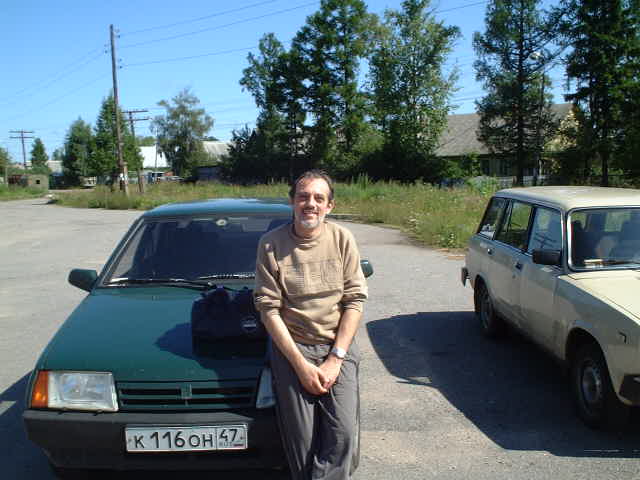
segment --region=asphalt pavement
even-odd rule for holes
[[[535,347],[514,333],[499,342],[484,340],[472,310],[472,289],[461,285],[459,272],[464,260],[458,255],[417,247],[395,229],[350,223],[364,257],[370,259],[376,273],[369,279],[370,297],[357,339],[361,348],[362,456],[355,480],[492,479],[640,479],[640,423],[636,417],[627,433],[596,432],[583,426],[572,411],[564,375],[556,364]],[[0,202],[0,477],[4,479],[52,479],[45,455],[26,439],[21,419],[27,378],[42,348],[86,293],[66,283],[70,268],[100,268],[139,212],[65,208],[47,204],[46,199]],[[235,480],[283,478],[279,473],[250,472],[232,475]]]

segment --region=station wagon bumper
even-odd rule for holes
[[[136,413],[123,412],[109,413],[65,412],[27,409],[23,417],[28,438],[44,450],[54,466],[65,468],[132,470],[223,470],[282,467],[286,465],[274,408],[264,410],[185,413]],[[127,453],[125,446],[125,425],[146,426],[228,425],[247,424],[248,449],[241,451],[149,453]]]

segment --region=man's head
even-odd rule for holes
[[[311,170],[302,174],[295,182],[292,186],[289,193],[291,204],[294,210],[294,216],[296,231],[299,235],[308,236],[313,235],[322,224],[326,215],[330,213],[334,205],[334,195],[332,182],[330,177],[326,173],[319,170]]]

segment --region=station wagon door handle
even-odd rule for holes
[[[493,253],[493,249],[491,248],[487,248],[487,253],[488,255],[492,255]]]
[[[518,262],[515,263],[515,268],[519,270],[522,270],[523,266],[523,264],[518,261]]]

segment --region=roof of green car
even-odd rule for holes
[[[578,186],[541,186],[539,187],[513,188],[498,191],[495,196],[513,198],[531,202],[554,206],[566,211],[577,208],[589,208],[619,206],[640,206],[640,190],[635,189],[600,187]]]
[[[236,214],[281,214],[286,215],[291,213],[291,208],[286,198],[217,198],[215,199],[210,199],[187,202],[164,204],[146,212],[143,217],[167,217],[212,214],[216,215],[233,213]]]

